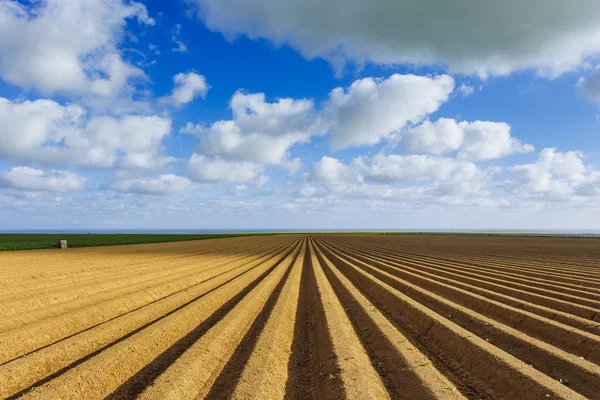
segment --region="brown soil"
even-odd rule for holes
[[[190,398],[233,399],[600,399],[600,242],[596,239],[579,239],[378,235],[283,235],[126,246],[0,253],[0,398],[84,399],[173,399]]]

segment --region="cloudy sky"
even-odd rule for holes
[[[145,0],[0,0],[0,229],[489,229],[600,229],[600,3],[596,0],[441,1],[433,0],[287,0]]]

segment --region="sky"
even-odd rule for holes
[[[593,0],[507,0],[499,2],[416,0],[278,0],[145,0],[0,0],[0,230],[63,229],[355,229],[600,230],[600,2]]]

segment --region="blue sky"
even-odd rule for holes
[[[574,8],[556,0],[478,4],[461,0],[448,7],[433,0],[322,2],[314,0],[279,2],[224,0],[141,1],[109,0],[44,0],[35,2],[0,0],[0,229],[581,229],[598,229],[600,190],[598,135],[600,101],[600,3],[582,0]]]

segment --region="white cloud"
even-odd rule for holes
[[[510,126],[505,123],[482,121],[469,122],[463,121],[459,125],[463,130],[465,134],[464,141],[461,146],[458,155],[460,159],[476,160],[496,159],[514,153],[525,153],[533,151],[534,147],[528,144],[523,144],[518,140],[512,137],[510,133]]]
[[[489,173],[478,168],[474,163],[446,158],[421,155],[411,155],[407,156],[379,154],[371,158],[358,157],[349,164],[345,164],[334,158],[326,156],[314,164],[308,178],[311,183],[321,183],[326,193],[342,198],[385,199],[405,204],[410,207],[437,204],[494,206],[499,202],[492,199],[487,189],[491,182],[491,177]],[[298,193],[303,197],[322,196],[321,191],[313,185],[305,184]]]
[[[148,194],[155,195],[169,195],[184,192],[192,189],[193,183],[187,178],[171,174],[166,174],[153,177],[137,178],[121,179],[114,182],[110,185],[110,188],[118,192],[127,193]]]
[[[66,136],[75,135],[86,110],[76,105],[63,106],[51,100],[42,100],[18,102],[13,102],[4,98],[0,98],[0,154],[10,157],[35,161],[44,161],[56,151],[56,147]]]
[[[182,133],[192,134],[199,135],[206,131],[206,127],[200,124],[194,124],[190,122],[187,122],[185,126],[181,128],[180,128],[179,132]]]
[[[177,46],[173,48],[172,49],[173,52],[186,53],[188,50],[187,46],[181,39],[181,34],[182,26],[181,24],[177,24],[173,27],[172,32],[172,42]]]
[[[559,201],[581,201],[586,197],[600,195],[600,174],[584,163],[582,152],[570,151],[562,153],[553,148],[546,148],[540,152],[538,160],[535,164],[516,165],[510,169],[517,178],[506,183],[519,198]]]
[[[378,154],[371,159],[369,164],[365,165],[366,175],[371,180],[384,182],[405,181],[463,181],[482,180],[486,179],[486,175],[472,162],[461,161],[450,158],[440,157],[436,157],[425,155],[409,155],[405,156],[397,155],[386,155]]]
[[[440,155],[450,152],[458,152],[458,158],[468,160],[483,160],[500,158],[515,153],[524,153],[534,151],[533,145],[523,144],[517,139],[511,136],[511,127],[505,123],[482,121],[469,122],[465,121],[459,123],[453,119],[442,118],[435,122],[425,121],[420,125],[409,129],[401,135],[401,142],[406,150],[413,153],[422,153]]]
[[[100,72],[108,77],[95,79],[90,84],[90,88],[92,93],[100,96],[109,97],[115,96],[126,87],[129,79],[133,77],[146,77],[143,71],[124,62],[118,54],[108,54],[94,65]]]
[[[459,88],[459,90],[464,97],[467,97],[471,95],[475,92],[475,89],[471,86],[463,82]]]
[[[578,90],[582,95],[591,100],[600,103],[600,66],[597,66],[590,74],[589,76],[580,78],[576,86]]]
[[[32,3],[29,7],[12,0],[0,1],[0,77],[7,82],[25,88],[32,88],[43,93],[93,94],[100,96],[113,96],[124,88],[131,78],[142,78],[146,76],[143,71],[123,60],[117,47],[124,35],[124,28],[128,19],[136,18],[139,23],[153,25],[154,21],[148,16],[145,6],[137,2],[125,2],[121,0],[46,0]]]
[[[264,93],[252,94],[246,94],[238,91],[233,96],[230,103],[233,114],[233,120],[224,120],[215,122],[208,128],[188,123],[181,131],[184,132],[198,134],[200,138],[200,150],[205,154],[219,157],[228,161],[240,161],[272,165],[278,165],[293,169],[297,167],[298,162],[289,158],[289,150],[294,144],[307,142],[311,135],[323,133],[324,129],[315,111],[312,100],[283,98],[271,103],[266,101]]]
[[[363,178],[360,174],[360,167],[356,165],[347,165],[335,158],[327,156],[323,156],[320,161],[316,162],[313,166],[311,173],[311,179],[331,184],[334,184],[346,182],[362,182]]]
[[[244,194],[249,190],[248,186],[244,185],[236,185],[236,186],[228,192],[232,194],[232,195],[239,196],[243,195]]]
[[[12,169],[1,174],[0,177],[8,187],[19,190],[28,191],[57,192],[67,192],[80,190],[84,188],[87,179],[75,173],[65,171],[53,170],[46,172],[42,170],[35,169],[28,167],[13,167]]]
[[[433,78],[420,76],[395,74],[387,79],[379,79],[367,78],[355,81],[347,90],[338,87],[332,91],[324,111],[325,116],[331,125],[332,138],[331,143],[333,147],[338,149],[353,146],[372,145],[389,136],[394,132],[399,130],[409,123],[418,123],[429,114],[435,112],[447,100],[454,87],[454,80],[449,76],[445,75],[437,76]]]
[[[547,148],[540,152],[538,163],[545,168],[555,174],[561,176],[565,176],[575,180],[582,179],[585,175],[587,168],[582,160],[583,154],[577,151],[570,151],[563,153],[558,152],[553,148]]]
[[[199,152],[207,156],[233,162],[248,162],[263,165],[279,165],[293,172],[300,168],[300,160],[291,158],[290,151],[295,144],[308,142],[311,137],[330,131],[332,135],[331,143],[336,148],[376,143],[409,123],[417,123],[429,114],[437,110],[442,103],[447,100],[454,87],[453,79],[445,75],[432,78],[396,74],[387,79],[368,78],[356,81],[346,90],[339,88],[332,91],[328,100],[321,110],[316,110],[312,99],[302,99],[280,98],[273,102],[267,102],[264,93],[247,94],[239,91],[234,94],[230,103],[234,119],[217,121],[208,127],[187,123],[179,132],[198,135],[200,139]]]
[[[112,159],[116,160],[120,153],[125,153],[122,159],[124,166],[132,168],[145,168],[149,169],[163,166],[172,159],[162,155],[163,148],[161,142],[170,133],[171,127],[170,119],[154,116],[145,116],[129,115],[117,118],[105,116],[91,118],[80,135],[65,140],[66,146],[75,149],[89,149],[90,153],[97,149],[105,154],[109,153],[109,157],[102,160],[91,160],[87,164],[92,166],[107,167],[115,166],[115,162],[108,162]]]
[[[125,167],[130,168],[155,168],[162,167],[173,159],[163,155],[162,140],[171,132],[171,119],[154,116],[127,115],[119,117],[106,116],[86,118],[85,110],[76,104],[63,106],[52,100],[43,100],[15,102],[0,97],[0,154],[10,159],[38,162],[48,164],[63,164],[82,165],[97,168]]]
[[[559,0],[528,0],[484,1],[458,0],[450,2],[440,2],[436,0],[355,0],[349,1],[333,0],[324,5],[321,0],[292,0],[283,2],[254,0],[194,0],[199,8],[198,15],[210,29],[222,32],[230,40],[243,33],[253,39],[265,38],[279,45],[288,44],[299,50],[308,58],[323,57],[339,68],[346,60],[369,61],[386,64],[447,65],[452,72],[476,73],[482,76],[507,74],[515,70],[532,68],[542,75],[553,76],[578,68],[587,58],[600,54],[600,2],[593,0],[579,0],[576,4]]]
[[[401,135],[401,142],[406,151],[414,153],[424,153],[436,155],[441,155],[448,152],[458,150],[464,141],[465,134],[463,130],[454,119],[442,118],[432,124],[428,119],[418,126],[409,129]]]
[[[161,53],[161,52],[158,46],[154,44],[149,44],[148,48],[152,51],[154,55],[160,55]]]
[[[173,42],[178,46],[172,49],[173,52],[184,53],[186,53],[188,50],[187,45],[183,42],[181,40],[177,40]]]
[[[191,177],[202,182],[223,182],[244,183],[249,182],[258,177],[264,170],[263,166],[256,163],[244,161],[229,161],[221,159],[217,157],[207,157],[197,154],[193,154],[188,164],[188,172]]]
[[[264,187],[269,181],[270,179],[271,178],[265,175],[260,175],[257,181],[256,187],[260,188]]]
[[[268,164],[283,164],[287,157],[287,152],[290,147],[298,141],[303,139],[297,135],[292,135],[272,136],[256,133],[243,131],[235,121],[219,121],[211,126],[205,135],[201,136],[201,142],[200,147],[205,153],[209,154],[220,155],[230,160],[241,160],[257,162]]]
[[[305,185],[302,185],[299,191],[299,195],[303,197],[312,197],[318,194],[319,193],[319,189],[312,185],[308,184],[303,184]]]
[[[174,83],[174,87],[171,95],[170,95],[161,99],[165,102],[170,103],[176,106],[180,106],[191,102],[198,96],[205,98],[210,87],[207,82],[205,77],[194,72],[190,72],[188,73],[179,73],[175,75],[173,79]]]

